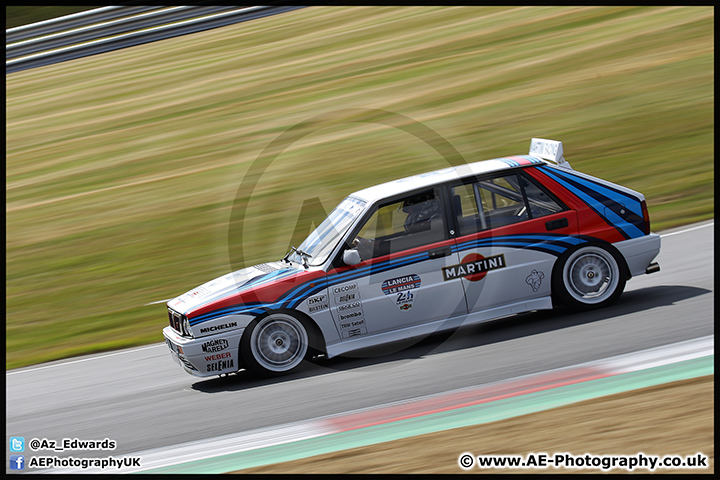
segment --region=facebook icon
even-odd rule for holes
[[[23,470],[24,468],[24,456],[22,455],[11,455],[10,457],[9,466],[11,470]]]

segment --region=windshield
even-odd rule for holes
[[[328,216],[305,240],[297,249],[307,257],[307,264],[315,266],[320,265],[325,262],[334,248],[357,218],[361,215],[366,202],[352,197],[346,197]],[[303,257],[294,250],[288,258],[293,261],[303,264]]]

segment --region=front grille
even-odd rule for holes
[[[182,315],[168,308],[169,322],[170,326],[175,330],[182,335],[186,335],[186,332],[183,331]]]

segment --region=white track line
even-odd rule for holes
[[[134,352],[152,348],[165,347],[165,343],[160,343],[151,345],[121,350],[116,352],[83,358],[60,363],[55,363],[32,368],[22,369],[18,369],[6,372],[6,376],[22,373],[26,373],[49,368],[68,365],[88,361]]]
[[[666,237],[680,234],[696,230],[710,226],[714,226],[714,220],[713,222],[706,224],[697,226],[682,230],[674,232],[659,235],[662,237]]]
[[[132,473],[206,459],[324,436],[339,432],[338,428],[327,420],[353,414],[358,411],[373,410],[414,402],[459,391],[481,388],[487,384],[385,404],[363,409],[281,425],[242,432],[122,455],[122,457],[141,457],[142,466],[138,468],[123,468],[122,473]],[[615,375],[696,358],[714,355],[714,335],[699,338],[575,365],[492,383],[498,385],[529,378],[555,371],[567,371],[589,367],[599,367],[611,374]],[[106,472],[99,469],[90,468],[85,470],[79,469],[44,470],[36,473],[95,473]]]

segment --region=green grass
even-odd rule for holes
[[[323,207],[312,212],[319,219],[347,194],[373,184],[446,166],[446,161],[424,141],[403,130],[402,115],[433,129],[470,161],[526,153],[532,136],[563,140],[566,157],[574,168],[645,193],[655,231],[713,217],[714,191],[714,13],[712,7],[523,7],[392,8],[388,7],[311,7],[272,17],[13,74],[6,75],[6,267],[6,368],[110,349],[161,341],[167,313],[163,304],[145,305],[176,296],[237,266],[240,251],[246,265],[282,258],[290,242],[303,202],[318,198]],[[328,117],[278,154],[259,179],[248,205],[243,239],[229,238],[233,206],[246,195],[238,190],[253,163],[274,140],[295,125],[322,114]],[[396,112],[390,126],[342,116],[353,108]]]

